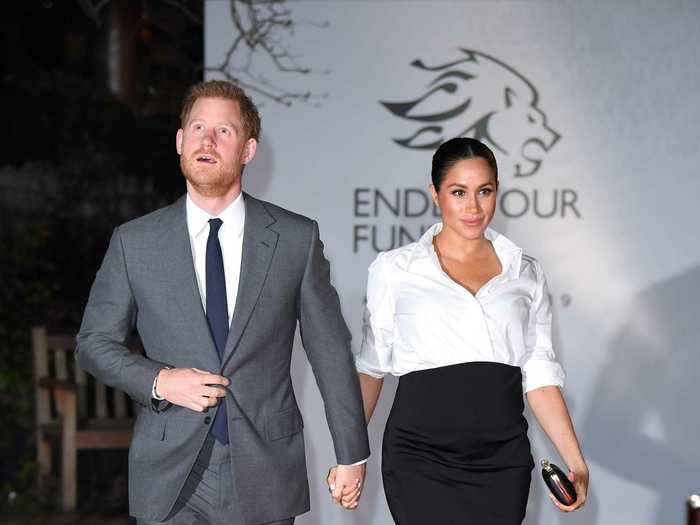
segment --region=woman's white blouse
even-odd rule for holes
[[[538,262],[505,237],[490,229],[484,234],[492,243],[502,266],[502,272],[488,282],[474,295],[451,279],[442,269],[431,241],[443,226],[439,222],[430,228],[418,241],[391,251],[380,253],[369,268],[366,306],[363,321],[363,342],[355,360],[358,371],[377,378],[390,374],[399,376],[414,371],[468,362],[483,361],[501,363],[521,367],[524,392],[546,385],[564,386],[565,374],[553,351],[551,337],[551,305],[544,274]]]

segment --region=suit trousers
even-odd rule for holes
[[[168,518],[162,522],[137,519],[137,525],[247,525],[241,513],[232,479],[231,464],[228,445],[222,445],[209,434],[204,444]],[[284,520],[271,522],[259,525],[293,525],[294,517]]]

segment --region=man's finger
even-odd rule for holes
[[[191,368],[189,369],[199,375],[198,380],[201,384],[220,384],[226,386],[230,383],[230,380],[226,377],[196,368]]]
[[[343,493],[340,498],[344,501],[352,501],[352,499],[356,498],[360,493],[360,489],[355,489],[354,491],[347,493]]]
[[[209,402],[210,398],[202,397],[200,397],[196,404],[201,407],[201,411],[205,411],[209,409],[210,407]]]
[[[346,501],[352,501],[359,493],[360,489],[356,482],[349,485],[337,485],[332,492],[333,499],[336,503],[340,503],[344,505]]]
[[[357,499],[349,503],[343,502],[341,502],[341,505],[344,509],[349,510],[354,510],[359,504],[359,500]]]
[[[204,407],[203,407],[197,403],[193,402],[189,402],[186,406],[192,410],[199,412],[203,412],[204,411]]]
[[[354,490],[355,488],[360,486],[361,482],[361,480],[357,478],[356,479],[348,480],[345,486],[346,491],[350,490]]]
[[[211,385],[216,385],[229,386],[231,381],[227,378],[219,375],[213,374],[209,374],[207,375],[202,375],[200,379],[200,384]]]
[[[348,487],[346,487],[342,494],[342,499],[348,501],[352,500],[357,495],[360,493],[360,488],[356,486],[353,490],[348,490]]]
[[[331,493],[333,500],[337,503],[339,503],[341,499],[342,493],[343,485],[336,483]]]
[[[360,493],[361,492],[357,491],[352,494],[345,496],[341,497],[341,501],[344,505],[348,505],[359,499]]]
[[[221,387],[206,386],[201,389],[201,395],[206,397],[213,398],[226,397],[226,389]]]
[[[220,398],[212,397],[203,397],[205,404],[205,408],[210,408],[214,407],[219,403],[218,399]]]
[[[351,494],[353,494],[359,491],[361,487],[358,483],[352,483],[354,484],[346,485],[344,488],[342,493],[342,497],[344,498]]]

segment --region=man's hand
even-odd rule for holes
[[[330,468],[327,480],[328,485],[331,492],[331,496],[334,502],[339,504],[346,509],[352,510],[358,507],[366,470],[366,464],[352,466],[340,465]]]
[[[230,383],[228,378],[194,368],[173,368],[171,369],[163,369],[159,372],[156,385],[156,393],[164,398],[169,402],[195,411],[202,412],[210,407],[217,406],[218,398],[226,396],[226,388]]]

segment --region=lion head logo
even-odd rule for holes
[[[538,104],[539,98],[537,90],[529,80],[513,68],[491,56],[471,49],[460,49],[464,56],[450,62],[434,66],[426,66],[422,60],[414,60],[411,65],[435,76],[427,85],[427,91],[416,99],[404,102],[381,102],[391,113],[403,119],[419,123],[419,128],[407,137],[393,139],[398,144],[407,148],[433,150],[445,141],[455,136],[467,136],[483,141],[511,163],[514,175],[518,177],[530,176],[537,172],[545,155],[562,136],[548,126],[546,116]]]

